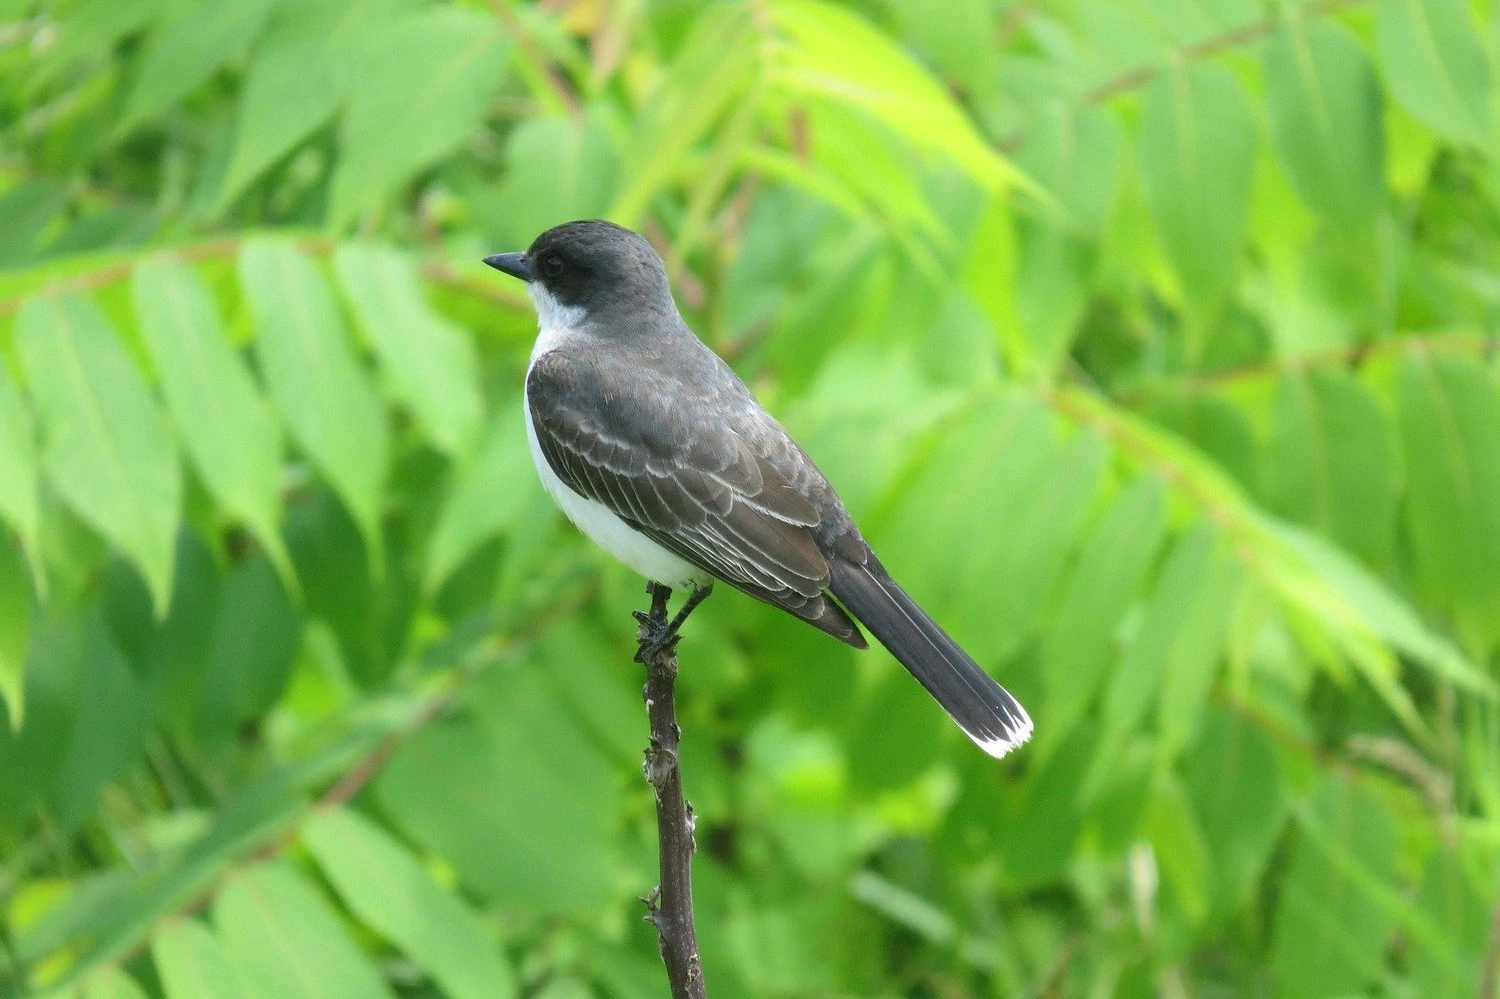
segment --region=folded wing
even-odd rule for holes
[[[697,401],[641,391],[641,378],[624,376],[594,361],[552,352],[537,358],[527,377],[527,402],[542,452],[555,474],[575,492],[597,501],[668,550],[744,592],[789,611],[850,645],[865,647],[864,638],[850,618],[823,593],[830,583],[830,567],[816,544],[819,513],[734,427],[696,416]]]

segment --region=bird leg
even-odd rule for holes
[[[675,650],[681,627],[693,610],[712,593],[712,584],[694,585],[691,593],[676,614],[669,621],[667,617],[667,606],[671,593],[671,588],[653,581],[647,583],[647,591],[651,598],[651,607],[649,611],[634,611],[633,615],[639,623],[637,661],[644,663],[648,658]]]
[[[710,582],[700,586],[695,584],[691,593],[672,620],[668,628],[671,634],[676,635],[685,621],[695,608],[711,594],[714,585]]]
[[[649,580],[646,589],[651,598],[650,611],[635,610],[632,614],[639,624],[635,661],[646,665],[675,649],[676,637],[669,624],[667,610],[672,588]]]

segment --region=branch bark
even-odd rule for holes
[[[668,587],[653,583],[647,586],[652,599],[649,612],[635,612],[638,623],[636,660],[646,667],[644,697],[650,724],[650,745],[646,751],[643,772],[654,793],[657,816],[659,849],[659,884],[644,900],[648,910],[647,918],[658,930],[660,951],[667,970],[673,999],[703,999],[706,995],[692,909],[691,861],[695,851],[693,811],[684,796],[679,760],[680,729],[675,718],[675,684],[678,671],[675,625],[667,617]]]

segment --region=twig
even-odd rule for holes
[[[667,969],[673,999],[704,999],[706,994],[692,911],[691,861],[695,851],[693,811],[684,796],[679,761],[680,729],[675,718],[675,683],[678,670],[675,629],[695,601],[691,599],[677,619],[669,623],[667,615],[668,587],[653,583],[647,585],[651,598],[650,612],[637,612],[638,627],[636,660],[646,666],[644,697],[650,723],[650,745],[645,754],[644,775],[654,792],[658,825],[660,883],[645,899],[647,918],[658,930],[660,952]]]
[[[1174,50],[1167,59],[1134,67],[1084,90],[1076,99],[1076,105],[1080,107],[1097,104],[1150,83],[1168,63],[1186,64],[1224,52],[1271,34],[1283,21],[1277,15],[1252,21]],[[1301,9],[1297,16],[1301,21],[1329,15],[1349,7],[1361,5],[1369,0],[1317,0]],[[1025,128],[1018,128],[1001,137],[997,145],[1004,152],[1014,152],[1025,140]]]

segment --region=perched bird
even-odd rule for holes
[[[974,662],[893,579],[870,548],[824,475],[725,362],[697,338],[676,308],[663,262],[644,237],[607,221],[587,220],[562,224],[538,236],[527,251],[486,256],[484,263],[524,281],[540,320],[525,382],[524,407],[532,456],[547,491],[577,527],[616,558],[654,583],[693,591],[671,624],[671,636],[717,580],[785,610],[857,649],[867,646],[856,619],[890,651],[985,752],[998,757],[1029,739],[1033,723],[1018,702]]]

